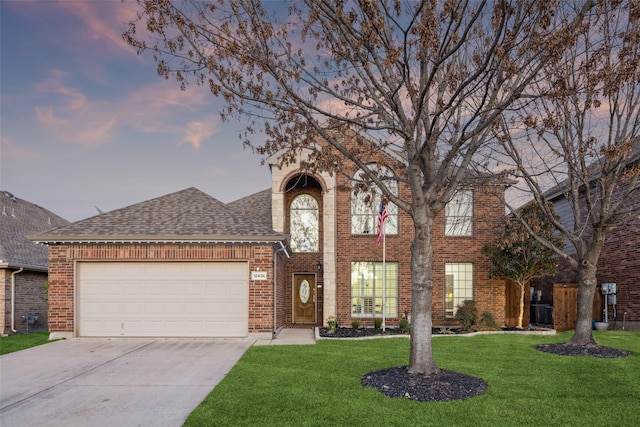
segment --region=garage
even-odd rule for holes
[[[163,262],[159,261],[137,262],[90,262],[86,261],[76,263],[77,336],[92,337],[243,337],[248,335],[248,288],[249,268],[247,262],[208,262],[186,261]]]

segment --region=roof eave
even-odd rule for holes
[[[11,262],[10,261],[4,262],[0,262],[0,269],[18,269],[22,268],[27,271],[44,272],[48,272],[48,267],[44,266],[31,265],[27,264]]]
[[[196,235],[192,236],[177,236],[173,235],[163,236],[109,236],[102,235],[80,236],[61,236],[40,235],[27,237],[28,239],[37,243],[48,244],[137,244],[145,243],[158,244],[174,243],[207,244],[247,244],[264,243],[269,244],[286,241],[286,236],[282,235],[266,236],[237,236],[233,235],[211,236]]]

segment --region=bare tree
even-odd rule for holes
[[[264,155],[285,149],[290,155],[283,162],[292,160],[300,148],[312,148],[309,135],[316,135],[329,149],[318,150],[311,159],[315,167],[329,169],[345,160],[355,163],[379,188],[387,200],[412,216],[416,235],[411,247],[412,295],[412,321],[409,371],[427,376],[439,373],[431,352],[431,314],[433,279],[433,226],[435,218],[463,182],[473,178],[470,167],[500,113],[517,106],[523,90],[535,80],[544,64],[558,57],[592,2],[588,0],[576,13],[567,13],[556,2],[533,0],[488,2],[459,0],[408,2],[393,0],[263,2],[256,0],[185,1],[139,0],[140,12],[123,37],[141,53],[151,51],[157,63],[157,72],[165,78],[174,77],[182,87],[194,81],[225,100],[222,117],[238,116],[248,121],[244,142],[250,145],[252,133],[260,131],[266,137],[257,150]],[[392,179],[406,181],[411,189],[411,199],[400,199],[389,187],[390,178],[381,179],[359,151],[351,150],[332,131],[333,126],[348,126],[356,131],[379,137],[367,150],[384,154],[389,149],[402,154],[405,169]]]
[[[596,268],[607,234],[614,228],[639,219],[637,208],[630,205],[633,193],[640,191],[638,183],[640,148],[640,3],[636,1],[600,2],[590,15],[572,47],[566,51],[561,61],[546,66],[544,72],[549,81],[537,86],[538,96],[520,116],[512,116],[504,122],[503,142],[527,191],[533,193],[534,201],[575,251],[573,256],[537,232],[538,239],[552,249],[577,271],[579,279],[578,312],[575,332],[569,344],[581,346],[594,344],[591,329],[593,297],[597,287]],[[572,213],[563,219],[556,216],[544,200],[554,194],[560,196]]]

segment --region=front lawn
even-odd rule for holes
[[[185,426],[249,425],[264,426],[446,426],[583,426],[640,425],[640,333],[617,331],[594,331],[594,337],[599,344],[634,351],[634,356],[618,359],[601,359],[589,357],[570,357],[541,352],[534,348],[536,344],[569,341],[570,332],[551,336],[513,335],[486,335],[471,337],[437,337],[433,341],[435,359],[439,367],[483,378],[490,387],[486,393],[468,400],[451,402],[422,402],[388,398],[372,388],[365,388],[360,385],[360,377],[367,372],[408,363],[408,339],[402,338],[356,341],[323,340],[312,346],[252,346],[227,376],[193,412],[186,421]]]
[[[27,334],[18,334],[2,337],[0,337],[0,355],[10,353],[44,344],[52,341],[48,341],[49,334],[46,330],[41,332],[35,332]]]

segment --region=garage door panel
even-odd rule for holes
[[[77,272],[78,336],[148,336],[153,337],[214,336],[227,337],[246,336],[248,331],[248,264],[244,262],[78,262]]]

